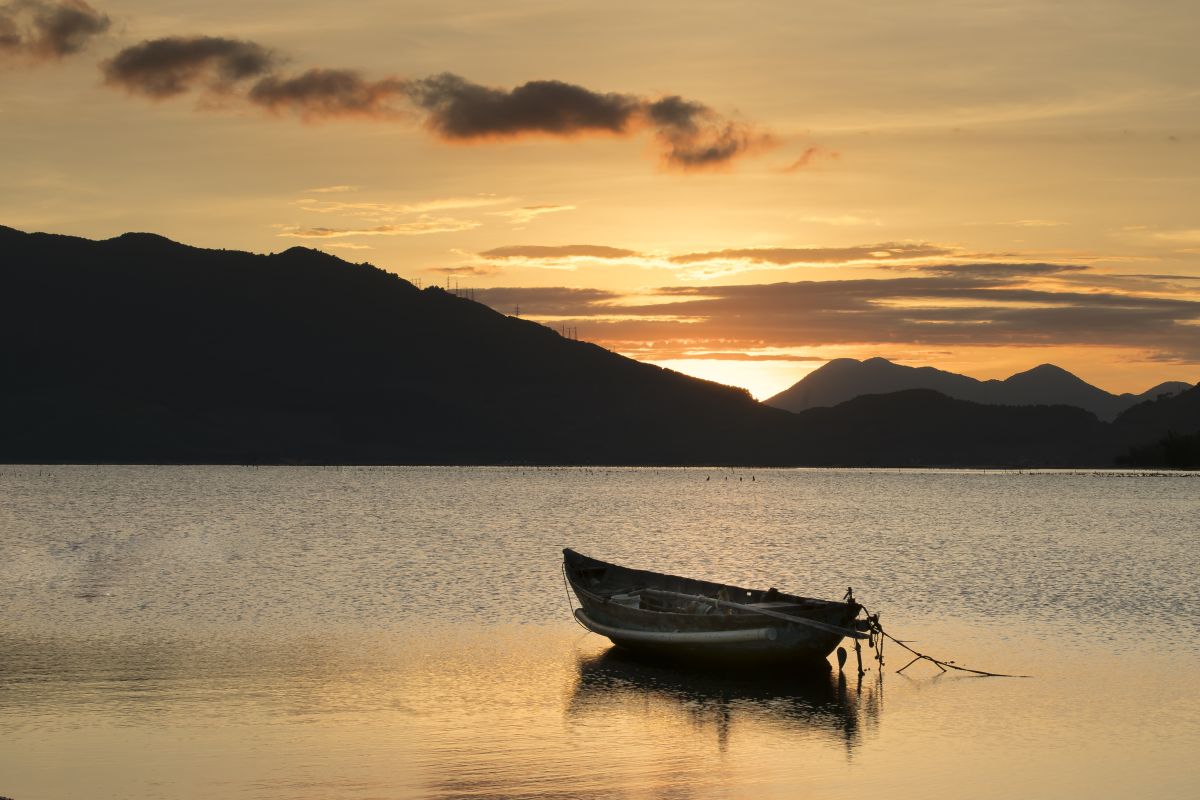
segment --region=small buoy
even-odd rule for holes
[[[839,671],[841,671],[847,659],[847,650],[843,647],[839,646],[836,651]]]

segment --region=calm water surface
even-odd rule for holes
[[[678,469],[59,467],[0,468],[0,794],[18,800],[89,798],[779,798],[853,796],[947,798],[1195,797],[1200,773],[1200,475]],[[829,674],[704,676],[625,659],[572,622],[558,565],[562,546],[629,565],[834,598],[850,584],[893,632],[934,655],[1031,679],[977,679],[916,665],[900,676],[897,649],[861,683]]]

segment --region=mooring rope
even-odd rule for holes
[[[593,632],[580,622],[576,616],[574,607],[571,598],[565,567],[565,563],[560,564],[564,585],[564,589],[568,603],[570,615],[573,621],[587,632]]]
[[[997,673],[965,667],[957,664],[953,661],[940,660],[915,650],[903,641],[886,632],[879,621],[879,614],[871,614],[867,608],[860,603],[862,610],[866,617],[872,637],[869,641],[869,646],[875,648],[876,653],[875,658],[881,670],[884,664],[883,657],[883,643],[885,639],[893,642],[914,655],[915,657],[898,670],[897,675],[918,661],[925,660],[931,662],[943,672],[955,670],[986,677],[1028,678],[1033,676]],[[854,603],[852,593],[848,589],[847,598]],[[861,675],[861,655],[859,665]],[[856,640],[856,650],[859,645]]]

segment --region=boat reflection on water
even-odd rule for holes
[[[876,726],[882,707],[882,684],[869,678],[863,682],[832,669],[827,662],[792,670],[736,668],[692,667],[612,647],[597,655],[581,655],[577,661],[578,679],[567,706],[567,719],[581,719],[594,713],[626,712],[641,707],[646,713],[663,708],[686,715],[697,727],[714,729],[720,749],[724,752],[733,728],[739,724],[766,725],[801,733],[832,737],[843,741],[848,749],[853,748],[865,727]]]

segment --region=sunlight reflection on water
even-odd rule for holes
[[[1,467],[0,568],[0,795],[30,798],[736,797],[907,791],[938,797],[1186,797],[1200,775],[1190,754],[1200,745],[1197,479],[1108,475],[831,471]],[[801,675],[703,675],[630,659],[571,624],[558,568],[559,548],[567,544],[600,557],[702,577],[836,597],[850,583],[899,634],[969,666],[1031,672],[1032,680],[985,680],[939,675],[927,664],[858,685],[830,671]]]

